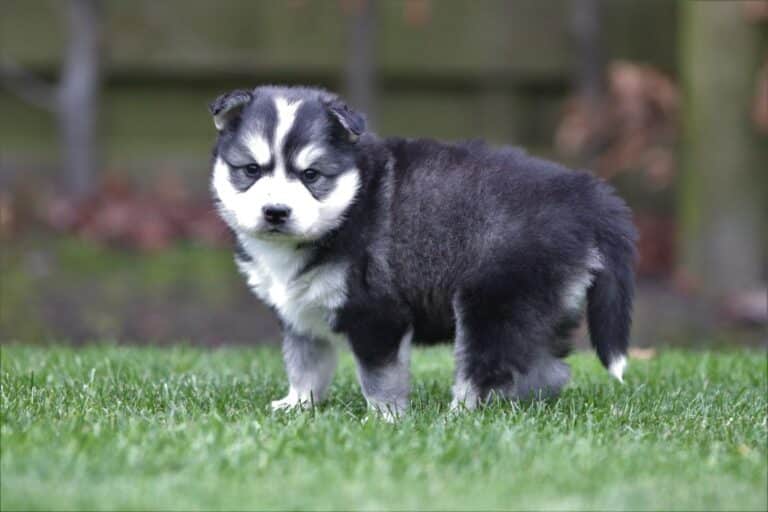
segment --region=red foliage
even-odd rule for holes
[[[673,146],[677,138],[678,126],[679,92],[674,82],[653,67],[620,61],[610,65],[607,80],[608,90],[605,98],[598,101],[591,101],[577,96],[568,101],[565,113],[557,130],[555,139],[556,147],[564,154],[593,162],[594,170],[603,177],[610,177],[620,172],[633,169],[642,169],[653,186],[664,187],[670,183],[675,171]]]
[[[13,202],[11,196],[6,192],[0,190],[0,238],[10,237],[13,233],[15,226],[15,211],[13,207]]]
[[[669,275],[675,263],[676,226],[674,220],[668,217],[647,212],[637,212],[634,219],[639,232],[638,249],[639,259],[637,269],[639,275],[649,277],[663,277]]]
[[[431,7],[430,0],[411,0],[404,5],[404,18],[407,25],[411,27],[422,28],[429,24],[431,17]]]
[[[143,191],[121,178],[109,178],[86,199],[78,202],[65,198],[57,198],[46,203],[44,217],[48,225],[58,231],[71,233],[114,246],[138,249],[144,251],[152,251],[165,248],[175,241],[192,239],[215,245],[226,243],[230,236],[225,225],[218,217],[209,200],[192,200],[180,180],[166,175],[158,181],[152,191]]]
[[[753,112],[753,119],[759,130],[768,135],[768,59],[767,57],[761,68],[757,81]]]
[[[764,22],[768,21],[768,2],[764,0],[747,0],[742,2],[743,11],[747,21],[754,23]]]

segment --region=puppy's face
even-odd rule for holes
[[[364,129],[364,120],[334,96],[320,90],[266,87],[248,91],[236,91],[220,97],[210,106],[219,135],[213,169],[212,186],[222,217],[237,232],[264,239],[304,241],[316,240],[340,225],[346,212],[355,199],[360,183],[360,175],[355,165],[356,141]]]

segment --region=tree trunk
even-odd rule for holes
[[[683,125],[682,174],[680,190],[681,250],[681,263],[685,275],[689,276],[707,299],[713,300],[748,287],[753,287],[763,279],[762,240],[760,201],[763,193],[757,185],[759,173],[765,173],[768,166],[765,156],[765,140],[760,138],[751,122],[750,109],[760,57],[760,37],[757,29],[745,21],[740,2],[689,2],[681,2],[681,66],[685,100]]]
[[[376,85],[375,68],[375,0],[358,0],[353,6],[352,12],[348,19],[347,36],[347,49],[345,73],[345,89],[346,95],[352,107],[365,113],[367,117],[369,128],[375,127],[375,115],[374,94]]]
[[[601,4],[599,0],[572,0],[570,14],[570,31],[576,47],[576,64],[574,85],[578,93],[578,98],[588,117],[587,119],[591,129],[597,130],[602,120],[605,96],[605,57],[602,50]],[[595,169],[599,150],[593,145],[589,148],[585,148],[578,162],[580,166]]]
[[[65,187],[73,196],[81,197],[87,193],[92,185],[97,169],[96,131],[101,77],[101,6],[99,0],[69,0],[66,10],[68,42],[57,99],[58,118],[62,148]]]
[[[604,88],[605,57],[602,50],[601,9],[599,0],[572,0],[571,5],[570,20],[571,30],[577,49],[577,57],[576,86],[582,99],[589,102],[594,107],[598,106],[603,97]]]

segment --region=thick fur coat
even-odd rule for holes
[[[369,404],[393,418],[408,406],[410,344],[454,341],[456,360],[453,407],[474,407],[493,395],[515,399],[555,395],[567,382],[571,373],[562,359],[569,351],[569,334],[586,312],[593,344],[603,364],[620,379],[626,362],[633,290],[634,230],[629,209],[607,184],[587,172],[573,171],[509,147],[494,149],[477,140],[453,145],[425,139],[380,138],[366,131],[363,117],[327,91],[308,88],[264,87],[225,94],[210,106],[219,134],[214,152],[212,188],[219,211],[237,237],[237,263],[254,292],[276,311],[284,327],[284,352],[290,387],[287,397],[272,403],[275,408],[298,406],[323,399],[333,376],[337,346],[348,346],[356,358],[362,390]]]

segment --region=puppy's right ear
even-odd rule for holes
[[[220,96],[209,105],[209,110],[213,117],[216,128],[220,132],[232,125],[234,121],[239,120],[241,114],[244,107],[253,100],[253,95],[251,91],[241,90],[236,90]]]
[[[347,137],[350,142],[356,142],[365,131],[366,127],[366,122],[363,115],[355,111],[338,98],[334,97],[324,102],[329,112],[339,125],[345,132]]]

